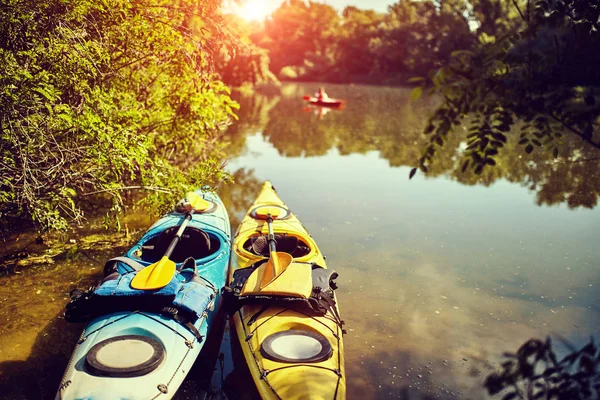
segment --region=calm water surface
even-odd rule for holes
[[[539,150],[525,158],[515,143],[508,142],[508,152],[498,159],[498,166],[480,176],[459,173],[462,134],[451,140],[427,177],[419,173],[409,182],[408,172],[419,156],[425,138],[420,134],[435,101],[409,102],[409,89],[350,86],[328,86],[329,95],[349,100],[344,110],[325,110],[305,107],[300,96],[314,92],[317,85],[285,85],[278,95],[236,95],[241,104],[240,119],[227,132],[230,159],[227,166],[238,184],[218,188],[228,206],[234,229],[266,179],[271,180],[286,203],[299,216],[328,258],[328,266],[339,272],[339,303],[349,332],[344,338],[349,399],[403,398],[408,399],[486,398],[482,383],[505,351],[514,351],[530,337],[560,336],[579,346],[592,335],[598,337],[600,322],[597,288],[600,283],[599,212],[596,207],[600,184],[597,151],[566,140],[563,152],[574,156],[556,161]],[[103,261],[124,251],[152,222],[140,212],[127,215],[132,239],[121,238],[122,246],[97,247],[57,264],[0,278],[0,380],[10,398],[52,397],[82,327],[65,324],[60,317],[69,290],[98,279]],[[223,362],[218,362],[212,386],[216,391],[232,368],[228,338],[225,334]],[[201,379],[192,374],[178,398],[200,398]],[[77,231],[63,238],[77,237]]]

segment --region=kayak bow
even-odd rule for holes
[[[181,202],[175,210],[159,219],[126,254],[107,263],[104,281],[91,292],[73,296],[65,314],[65,319],[78,322],[90,320],[77,345],[63,377],[56,399],[170,399],[176,392],[199,355],[210,327],[218,323],[214,309],[220,298],[219,290],[225,284],[231,244],[230,225],[228,215],[220,199],[213,193],[198,190],[194,193],[210,203],[210,207],[196,209],[192,214]],[[172,278],[164,287],[153,290],[136,290],[129,285],[137,273],[160,261],[185,217],[190,220],[177,246],[170,256],[176,267]]]
[[[234,248],[229,275],[230,293],[239,294],[239,304],[230,321],[232,340],[239,341],[245,360],[260,395],[264,399],[344,399],[346,386],[343,353],[342,324],[333,292],[335,285],[332,281],[338,275],[333,271],[327,269],[324,258],[313,239],[298,219],[277,195],[271,183],[266,181],[258,197],[244,218],[234,238]],[[271,283],[261,287],[261,278],[266,271],[269,250],[265,236],[269,234],[268,224],[264,216],[273,216],[272,226],[277,243],[277,252],[288,252],[293,258],[293,262]],[[308,305],[312,300],[324,306],[321,314]],[[326,303],[320,303],[321,299],[330,294]],[[235,283],[240,281],[240,276],[244,282],[242,287]]]
[[[339,107],[344,104],[344,100],[338,99],[329,98],[327,99],[319,99],[315,97],[305,96],[302,98],[305,100],[310,104],[318,106],[327,107]]]

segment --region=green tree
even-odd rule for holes
[[[265,22],[263,34],[256,34],[251,37],[256,44],[269,50],[271,71],[278,75],[283,67],[292,66],[311,70],[315,69],[322,70],[330,67],[331,61],[328,57],[328,53],[331,46],[331,40],[339,23],[339,17],[336,11],[331,6],[311,1],[306,2],[301,0],[290,0],[283,3]]]
[[[375,56],[378,62],[380,73],[386,75],[400,74],[404,82],[410,74],[417,74],[421,71],[428,70],[445,64],[453,51],[458,50],[470,45],[474,40],[469,28],[469,23],[462,8],[458,10],[451,6],[452,2],[434,2],[430,1],[420,2],[402,0],[390,7],[381,27],[377,41],[372,44]]]
[[[257,29],[254,23],[246,21],[234,15],[230,15],[226,24],[227,31],[235,38],[235,46],[223,46],[215,59],[216,69],[219,73],[221,80],[229,86],[239,87],[245,84],[257,85],[264,84],[279,84],[278,80],[269,68],[270,59],[267,50],[259,47],[252,42],[250,37]]]
[[[433,74],[433,92],[438,93],[443,99],[424,132],[431,136],[419,161],[420,170],[427,172],[437,152],[460,125],[468,124],[467,150],[464,154],[463,169],[471,168],[479,175],[486,166],[496,165],[496,157],[505,146],[508,135],[518,135],[518,141],[525,153],[530,154],[538,148],[544,148],[556,157],[564,151],[565,135],[577,137],[585,146],[600,149],[599,134],[600,100],[600,73],[597,67],[600,61],[600,36],[598,26],[600,8],[594,4],[583,0],[549,1],[542,0],[523,9],[516,2],[514,6],[522,20],[522,24],[497,39],[482,32],[479,38],[480,44],[468,50],[455,52],[450,62]]]
[[[82,218],[81,201],[84,194],[102,192],[117,210],[122,202],[120,192],[126,187],[151,188],[178,196],[185,190],[221,176],[219,134],[237,105],[228,97],[228,89],[215,78],[212,62],[215,50],[232,40],[221,33],[218,1],[105,0],[96,2],[73,0],[54,0],[46,2],[31,0],[8,0],[1,5],[0,25],[0,215],[3,221],[26,218],[36,222],[39,229],[64,228],[70,220]],[[155,190],[151,199],[165,201],[165,196]]]
[[[378,25],[382,22],[382,15],[371,10],[361,10],[353,6],[345,7],[342,15],[343,19],[340,29],[335,38],[335,58],[336,72],[340,80],[344,80],[356,76],[363,76],[378,72],[376,67],[379,63],[379,59],[371,48],[372,42],[377,39],[380,32]]]

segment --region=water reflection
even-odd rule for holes
[[[305,111],[302,95],[315,92],[316,85],[285,85],[279,95],[236,96],[241,104],[240,119],[226,133],[230,160],[227,167],[237,183],[216,188],[228,209],[234,230],[257,194],[263,180],[271,179],[288,205],[297,213],[328,258],[328,265],[340,273],[338,294],[341,311],[348,328],[345,347],[349,398],[457,399],[486,397],[481,383],[505,351],[514,351],[529,338],[560,334],[578,346],[599,330],[600,249],[597,245],[600,214],[595,207],[600,189],[597,154],[577,141],[565,140],[563,151],[571,158],[554,161],[550,155],[536,150],[525,162],[512,141],[497,165],[480,176],[458,173],[462,137],[456,136],[447,145],[454,150],[442,153],[428,176],[418,175],[408,182],[408,169],[419,156],[424,139],[421,130],[434,100],[411,103],[408,90],[357,86],[328,86],[330,95],[347,99],[347,108],[321,116]],[[133,237],[125,240],[119,234],[76,259],[61,259],[55,264],[33,270],[19,269],[0,279],[0,393],[9,398],[45,398],[53,396],[82,327],[64,322],[61,317],[70,289],[84,287],[100,277],[103,261],[122,253],[154,220],[141,210],[130,213],[126,219]],[[232,398],[249,398],[242,384],[243,369],[229,350],[231,343],[226,331],[220,349],[225,355],[221,363],[195,368],[178,394],[179,398],[203,399],[206,382],[201,372],[214,371],[212,398],[220,398],[222,384]],[[63,241],[97,234],[102,230],[100,222],[90,230],[71,232]]]
[[[595,209],[600,187],[596,150],[584,147],[579,141],[565,139],[562,151],[571,157],[554,161],[552,155],[538,150],[527,158],[512,141],[496,166],[480,176],[460,173],[462,135],[454,136],[447,144],[449,151],[442,153],[427,176],[419,175],[408,182],[408,171],[420,154],[425,138],[421,133],[434,100],[410,103],[408,90],[354,86],[327,87],[332,96],[348,99],[346,109],[321,118],[303,110],[302,94],[314,92],[314,85],[286,85],[280,97],[271,99],[264,124],[254,124],[251,129],[237,129],[236,142],[229,168],[250,170],[255,180],[272,179],[281,196],[300,217],[328,257],[328,265],[340,272],[339,300],[350,331],[345,339],[349,398],[423,398],[486,398],[483,380],[501,360],[502,352],[515,350],[528,339],[558,333],[576,344],[585,343],[590,334],[597,334],[600,320],[596,287],[600,282],[600,249],[594,244],[600,224],[600,213]]]
[[[414,104],[409,99],[409,90],[403,89],[356,86],[332,86],[335,96],[347,99],[346,110],[335,110],[319,107],[310,107],[318,113],[308,112],[301,98],[303,94],[312,89],[312,85],[286,85],[281,96],[266,97],[259,94],[247,95],[236,94],[241,104],[239,123],[233,125],[230,134],[232,144],[229,148],[231,157],[241,154],[245,141],[240,139],[245,134],[263,133],[264,137],[277,149],[279,154],[288,157],[301,157],[322,156],[335,147],[343,155],[376,151],[394,167],[413,166],[420,155],[426,139],[422,132],[435,99],[427,99]],[[583,207],[592,208],[596,206],[600,190],[600,158],[596,149],[580,140],[567,135],[560,148],[561,158],[554,160],[552,153],[539,148],[527,156],[517,142],[518,135],[514,135],[497,161],[496,168],[487,169],[481,177],[471,172],[460,173],[466,133],[466,128],[452,137],[446,145],[446,150],[439,153],[427,177],[447,176],[465,185],[480,185],[489,186],[500,180],[518,183],[536,192],[538,205],[551,205],[565,203],[571,208]],[[327,110],[332,111],[325,116]]]
[[[72,260],[64,259],[54,264],[20,270],[16,270],[14,276],[0,278],[0,318],[3,322],[0,326],[0,392],[3,398],[26,399],[40,399],[53,398],[64,370],[83,328],[82,324],[67,324],[62,316],[65,305],[68,301],[68,293],[74,286],[87,287],[101,275],[102,265],[93,260],[104,260],[106,253],[91,251]]]

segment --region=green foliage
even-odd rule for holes
[[[575,350],[569,345],[571,352],[559,361],[553,348],[550,338],[545,341],[531,339],[522,345],[515,354],[509,353],[504,354],[505,359],[500,370],[489,375],[485,380],[484,385],[491,396],[502,393],[505,400],[516,399],[580,400],[596,398],[600,395],[600,350],[592,340],[579,350]]]
[[[255,33],[251,37],[255,44],[269,51],[270,61],[270,68],[273,73],[279,76],[280,71],[287,66],[297,67],[304,66],[309,71],[313,70],[314,65],[305,65],[305,61],[313,62],[318,59],[318,67],[320,72],[331,67],[333,61],[330,57],[331,41],[334,37],[339,24],[339,17],[337,13],[331,6],[311,1],[306,2],[301,0],[290,0],[283,3],[265,22],[263,31]]]
[[[254,86],[261,85],[279,84],[279,82],[274,74],[269,70],[269,60],[268,51],[255,45],[251,42],[250,37],[256,28],[251,24],[235,16],[229,16],[226,26],[227,30],[235,39],[234,46],[223,46],[215,58],[216,69],[219,73],[221,80],[229,86],[238,87],[245,85],[250,85]]]
[[[564,135],[575,135],[587,145],[599,149],[598,130],[600,119],[600,103],[596,100],[600,93],[600,74],[596,67],[600,62],[600,38],[597,27],[599,10],[585,1],[571,0],[554,2],[540,1],[527,14],[515,5],[523,20],[521,25],[499,37],[491,36],[484,32],[479,35],[479,44],[470,49],[454,52],[449,63],[436,71],[432,78],[432,92],[441,94],[443,101],[430,120],[425,130],[429,140],[419,160],[419,168],[426,173],[437,151],[461,126],[468,127],[469,132],[463,170],[471,169],[478,175],[488,166],[496,165],[495,158],[507,144],[508,138],[518,136],[518,143],[526,154],[531,154],[539,148],[544,149],[558,158],[564,143]]]
[[[214,50],[232,39],[222,35],[219,26],[218,2],[214,1],[107,0],[95,2],[72,0],[54,0],[49,2],[10,0],[2,6],[0,18],[0,192],[0,214],[3,218],[32,218],[41,229],[54,228],[64,229],[69,221],[82,219],[80,201],[85,193],[100,192],[110,197],[116,211],[122,206],[120,191],[125,187],[161,189],[153,197],[164,197],[165,192],[177,197],[190,188],[223,176],[220,167],[221,149],[217,141],[221,130],[235,114],[236,105],[228,96],[228,89],[216,79],[213,70]]]
[[[284,80],[292,80],[297,78],[298,76],[298,70],[291,66],[287,66],[282,68],[279,74],[280,78]]]
[[[308,81],[353,82],[403,82],[413,74],[439,66],[449,58],[452,51],[463,48],[475,41],[466,16],[469,7],[459,2],[412,1],[402,0],[390,7],[388,13],[383,14],[370,10],[362,10],[352,6],[346,7],[340,17],[330,5],[294,0],[286,2],[265,21],[264,30],[250,36],[254,43],[269,50],[272,71],[283,79],[292,78],[287,72],[291,67],[297,75],[294,79]]]

